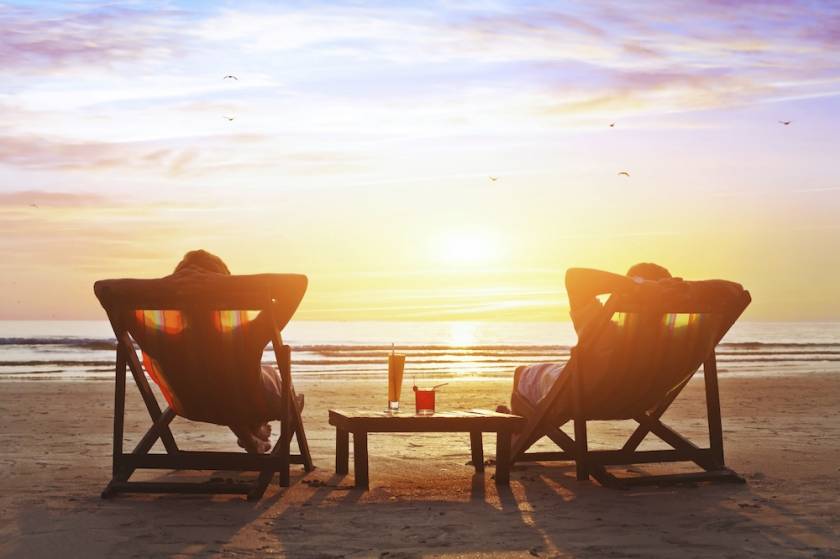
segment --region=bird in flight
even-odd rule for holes
[[[233,121],[235,117],[231,116],[222,115],[224,116],[222,117],[229,121]]]
[[[612,123],[610,123],[609,126],[610,127],[612,128],[616,126],[615,125],[616,123],[614,122]]]
[[[630,175],[628,171],[621,171],[616,174],[619,176],[623,176],[630,177]]]
[[[488,177],[490,181],[494,182],[498,180],[498,177],[490,176]]]
[[[779,123],[786,126],[790,125],[793,122],[791,121],[784,121],[780,120]]]
[[[238,81],[238,77],[234,75],[226,75],[222,78],[225,79],[233,79]]]
[[[39,208],[39,206],[38,205],[33,203],[34,204],[29,204],[30,207],[35,208]]]

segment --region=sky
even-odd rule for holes
[[[166,276],[188,249],[203,248],[222,256],[234,273],[290,272],[307,274],[311,283],[297,318],[326,320],[567,320],[569,307],[562,282],[566,268],[580,266],[623,272],[636,261],[655,261],[687,279],[723,278],[741,282],[754,296],[746,317],[755,320],[840,320],[840,3],[811,1],[716,1],[704,2],[281,2],[0,2],[0,253],[0,319],[102,319],[91,285],[97,278]]]

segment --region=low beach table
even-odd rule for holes
[[[352,411],[329,410],[329,423],[336,427],[336,474],[347,474],[349,466],[349,433],[353,434],[355,484],[357,488],[367,488],[369,484],[368,454],[367,433],[422,432],[470,432],[471,457],[476,472],[484,472],[484,462],[482,432],[493,432],[497,433],[495,484],[509,485],[511,440],[514,432],[521,430],[526,422],[523,417],[488,410],[474,409],[464,411],[443,411],[428,415],[416,415],[412,413],[392,413],[384,411],[356,410]]]

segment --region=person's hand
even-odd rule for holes
[[[657,282],[661,289],[662,293],[662,297],[669,298],[678,297],[684,295],[687,284],[683,280],[682,278],[667,278]]]
[[[645,280],[635,286],[636,287],[633,296],[638,302],[647,303],[654,302],[660,298],[662,294],[662,290],[659,285],[659,283],[654,281]]]

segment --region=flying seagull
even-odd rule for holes
[[[792,121],[784,121],[780,120],[779,123],[786,126],[790,125]]]
[[[233,121],[235,117],[223,115],[223,119],[224,118],[229,121]]]
[[[616,126],[615,125],[616,123],[614,122],[612,123],[610,123],[609,126],[610,127],[612,128]]]
[[[622,176],[630,177],[630,176],[629,172],[625,171],[621,171],[617,173],[618,176]]]
[[[498,177],[491,176],[487,177],[493,182],[497,181],[498,179]]]
[[[234,75],[226,75],[222,78],[225,79],[233,79],[238,81],[238,77]]]

